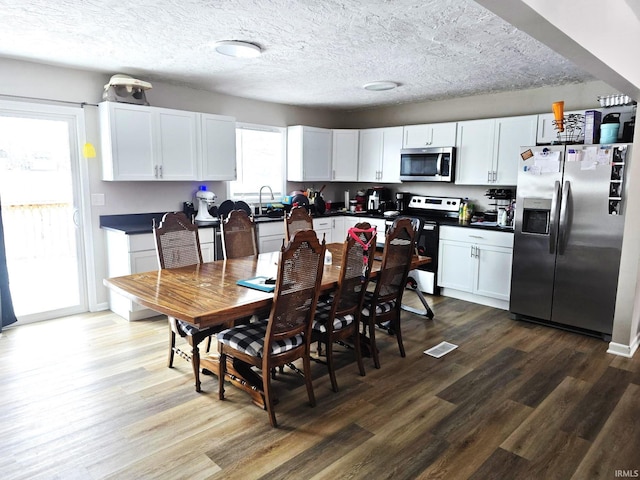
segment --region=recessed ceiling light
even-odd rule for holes
[[[374,82],[371,82],[364,85],[363,88],[367,90],[374,91],[381,91],[390,90],[394,89],[398,87],[398,83],[390,81],[378,81]]]
[[[254,58],[261,55],[262,49],[257,45],[249,42],[230,40],[226,40],[222,41],[219,41],[214,44],[214,48],[218,53],[239,58]]]

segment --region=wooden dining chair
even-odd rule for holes
[[[244,210],[232,210],[229,214],[227,218],[222,221],[221,227],[223,250],[224,258],[227,259],[258,255],[258,247],[255,223]]]
[[[184,213],[180,212],[165,213],[158,227],[154,222],[153,230],[160,269],[168,269],[203,263],[198,232],[198,227],[191,222]],[[172,368],[175,354],[191,362],[195,380],[195,388],[197,392],[201,392],[201,385],[199,373],[200,363],[199,345],[203,340],[208,339],[207,351],[209,351],[212,336],[221,330],[226,326],[218,326],[200,329],[195,326],[168,315],[169,327],[169,344],[168,367]],[[176,346],[176,335],[184,338],[191,347],[191,352],[185,352]]]
[[[359,336],[359,326],[364,297],[373,263],[376,245],[376,232],[368,222],[357,223],[351,230],[342,247],[342,259],[337,288],[331,296],[319,300],[312,328],[312,341],[325,346],[326,364],[327,365],[333,391],[338,392],[338,387],[335,373],[334,350],[334,343],[340,343],[344,345],[351,345],[355,353],[357,365],[361,376],[365,375]]]
[[[289,243],[283,246],[279,255],[278,270],[272,307],[268,319],[249,324],[239,325],[218,333],[218,351],[220,355],[218,376],[219,384],[219,399],[224,400],[224,377],[233,378],[227,371],[228,356],[262,370],[262,387],[260,391],[264,398],[271,425],[277,427],[271,383],[271,373],[274,368],[288,364],[298,359],[302,359],[305,382],[310,405],[315,407],[315,398],[311,379],[310,362],[311,323],[315,310],[322,278],[324,253],[326,248],[324,240],[321,245],[313,231],[305,230],[294,234]]]
[[[285,237],[287,242],[295,232],[302,230],[313,230],[313,219],[305,207],[301,206],[296,206],[291,209],[289,214],[285,216]]]
[[[412,258],[415,252],[415,231],[410,218],[401,218],[395,222],[387,233],[384,246],[381,269],[376,279],[374,290],[365,293],[364,305],[362,311],[361,322],[363,326],[363,333],[369,345],[374,362],[375,368],[380,368],[379,352],[376,346],[375,331],[376,327],[382,328],[396,337],[401,356],[406,357],[402,339],[400,320],[402,297],[406,284]]]

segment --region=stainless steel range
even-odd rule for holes
[[[423,229],[416,242],[419,253],[433,258],[431,263],[419,269],[411,271],[409,276],[416,280],[418,290],[431,294],[440,294],[437,284],[439,229],[439,224],[443,222],[450,223],[457,220],[459,208],[462,200],[460,198],[413,195],[408,203],[407,208],[403,214],[405,216],[419,217],[424,222]]]

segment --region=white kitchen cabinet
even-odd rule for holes
[[[537,115],[523,116],[458,122],[456,146],[456,184],[477,185],[515,185],[517,180],[517,167],[521,145],[535,145],[537,126]]]
[[[400,183],[400,151],[402,147],[403,127],[387,127],[383,128],[365,129],[360,131],[360,145],[358,165],[358,181],[390,183]]]
[[[360,141],[358,167],[358,181],[374,182],[379,181],[379,176],[381,168],[383,133],[383,128],[374,128],[372,129],[364,129],[360,131]]]
[[[313,227],[319,241],[322,242],[323,238],[324,238],[327,244],[332,243],[333,241],[333,219],[330,217],[322,217],[318,218],[313,218]]]
[[[343,217],[343,223],[342,225],[343,229],[341,233],[341,237],[343,241],[346,240],[348,233],[349,229],[353,227],[358,223],[362,221],[366,221],[366,219],[362,219],[358,214],[353,216],[347,216]]]
[[[200,242],[202,256],[204,262],[210,262],[216,260],[215,254],[216,248],[214,241],[215,236],[218,230],[210,227],[203,227],[198,229],[198,234]],[[222,241],[218,235],[217,242]]]
[[[267,222],[258,223],[257,227],[258,243],[259,252],[263,253],[279,251],[282,247],[285,237],[284,220],[279,221]]]
[[[198,114],[191,112],[110,102],[104,102],[99,105],[102,150],[103,180],[139,181],[152,180],[198,180]]]
[[[346,238],[345,221],[345,217],[339,216],[331,217],[332,221],[332,239],[334,243],[339,243],[343,242]]]
[[[441,226],[440,231],[438,266],[438,285],[443,288],[442,294],[499,308],[508,309],[510,289],[513,242],[513,233],[478,229],[465,227]]]
[[[457,122],[442,123],[417,125],[409,125],[403,127],[403,148],[447,147],[455,146],[456,138]]]
[[[535,144],[537,128],[537,115],[529,115],[525,116],[509,117],[496,119],[496,126],[495,151],[493,184],[510,186],[517,184],[518,166],[520,158],[520,147]]]
[[[287,140],[287,180],[292,181],[330,181],[332,177],[332,130],[298,125],[288,127]]]
[[[332,181],[357,181],[358,177],[358,162],[359,140],[359,130],[355,129],[334,129],[332,132]]]
[[[201,170],[199,176],[199,180],[225,181],[237,179],[236,162],[236,125],[235,118],[231,117],[209,114],[199,114],[200,121],[201,147]]]
[[[108,259],[108,276],[113,277],[158,270],[159,266],[155,246],[155,241],[152,233],[135,235],[128,235],[123,232],[106,231],[106,240]],[[109,289],[109,307],[113,312],[130,321],[152,317],[160,314],[138,304]]]

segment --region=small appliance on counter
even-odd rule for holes
[[[195,218],[195,222],[200,225],[207,224],[217,223],[217,219],[212,216],[209,212],[209,208],[213,206],[217,197],[215,193],[207,190],[205,185],[199,187],[199,189],[195,195],[198,206],[197,214]]]
[[[407,192],[398,192],[395,194],[396,202],[396,210],[403,214],[407,210],[412,194]]]
[[[368,190],[366,194],[367,202],[366,210],[370,212],[375,212],[382,213],[386,210],[391,208],[387,208],[387,204],[390,204],[391,197],[390,190],[385,187],[377,186]],[[391,205],[388,207],[392,207]]]
[[[486,210],[483,214],[483,222],[496,222],[499,226],[506,227],[510,226],[508,213],[513,199],[516,196],[514,190],[509,188],[493,188],[486,191],[485,196],[492,200],[490,204],[493,208]]]

